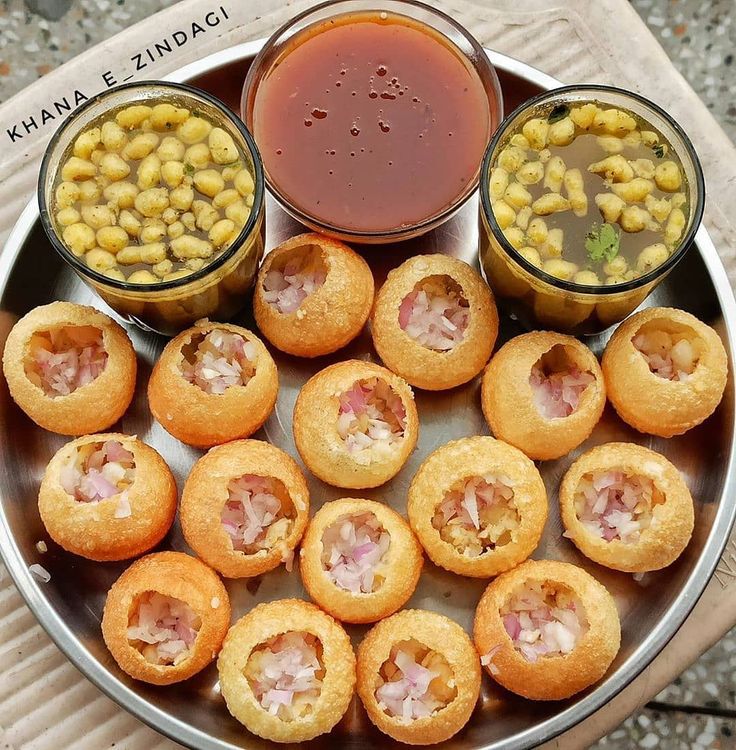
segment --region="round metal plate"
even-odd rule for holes
[[[651,661],[684,620],[709,580],[726,539],[734,517],[734,387],[730,379],[723,402],[713,418],[683,437],[667,440],[639,435],[622,423],[609,408],[584,448],[611,440],[633,440],[664,453],[683,472],[696,502],[695,536],[680,560],[665,571],[646,575],[642,581],[595,565],[583,558],[563,536],[555,497],[559,480],[577,453],[540,466],[550,496],[550,519],[535,557],[563,559],[584,566],[608,587],[616,599],[623,626],[622,648],[604,681],[570,700],[552,703],[533,703],[506,693],[484,676],[481,700],[467,728],[445,746],[449,748],[481,750],[529,747],[562,732],[606,703]],[[132,681],[118,669],[102,642],[99,623],[107,590],[126,564],[94,564],[64,552],[48,540],[37,512],[36,495],[47,461],[66,439],[36,428],[10,401],[4,382],[0,388],[0,552],[20,591],[49,635],[86,676],[126,709],[156,729],[186,745],[201,750],[263,749],[275,746],[253,736],[230,717],[219,694],[215,665],[184,683],[161,689]],[[0,336],[3,341],[13,323],[31,308],[59,298],[105,307],[61,262],[42,233],[35,200],[23,212],[0,258]],[[736,306],[723,268],[705,229],[700,229],[694,248],[646,304],[680,306],[718,329],[730,354],[732,372],[736,322]],[[387,503],[404,513],[407,485],[424,456],[452,438],[488,432],[479,408],[478,379],[447,393],[416,393],[422,428],[417,449],[399,476],[385,486],[361,494]],[[174,471],[180,488],[199,452],[174,440],[150,417],[145,393],[149,373],[165,341],[130,327],[140,364],[137,396],[118,429],[138,436],[158,449]],[[445,252],[475,263],[477,248],[477,202],[474,198],[455,218],[431,234],[400,245],[364,249],[379,284],[389,269],[416,252]],[[307,362],[275,353],[282,383],[277,408],[258,436],[296,455],[290,425],[295,396],[306,379],[329,363],[348,358],[376,359],[367,333],[336,355]],[[455,576],[426,563],[419,587],[407,606],[443,611],[468,629],[485,582]],[[180,70],[170,78],[202,86],[237,108],[246,68],[262,42],[254,42],[225,50]],[[288,574],[282,569],[259,578],[227,583],[237,617],[259,602],[303,594],[298,572]],[[373,728],[355,698],[345,718],[332,733],[305,744],[311,749],[390,747],[396,744]],[[497,53],[489,53],[500,74],[507,108],[559,82],[525,65]],[[300,229],[271,200],[268,206],[268,248]],[[314,508],[346,493],[309,478]],[[50,583],[40,583],[28,571],[29,564],[40,562],[51,574]],[[161,547],[187,550],[177,524]],[[502,340],[519,332],[506,316],[502,328]],[[607,338],[605,334],[586,341],[599,354]],[[39,555],[35,543],[46,538],[50,551]],[[352,626],[349,630],[357,643],[365,629]]]

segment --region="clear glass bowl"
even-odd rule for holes
[[[224,103],[207,93],[188,85],[151,81],[123,85],[96,96],[69,116],[51,139],[41,165],[38,188],[38,197],[42,224],[51,244],[87,285],[124,319],[145,329],[172,336],[205,316],[219,321],[231,318],[244,307],[264,250],[264,180],[261,159],[254,141],[242,122]],[[151,284],[134,284],[109,278],[90,268],[66,246],[53,218],[54,192],[60,180],[60,168],[79,134],[105,113],[135,103],[155,104],[162,100],[198,110],[229,133],[245,156],[255,184],[254,203],[249,217],[238,236],[224,252],[203,268],[183,278]]]
[[[705,189],[702,168],[692,143],[678,124],[659,106],[637,94],[613,87],[598,85],[574,85],[554,89],[527,100],[506,118],[489,144],[481,167],[479,249],[481,269],[500,302],[528,328],[541,327],[576,334],[590,334],[597,333],[624,319],[642,302],[682,258],[691,245],[703,216]],[[504,235],[493,214],[489,189],[490,170],[498,154],[515,130],[538,110],[545,111],[559,104],[576,104],[593,100],[604,105],[624,108],[640,116],[660,131],[672,146],[683,167],[687,183],[689,211],[688,221],[680,242],[665,262],[651,271],[631,281],[607,286],[590,286],[562,280],[546,273],[522,257]]]
[[[250,67],[244,84],[241,102],[241,114],[249,129],[253,132],[253,116],[256,93],[261,83],[290,50],[295,39],[306,32],[320,26],[339,16],[384,12],[421,23],[448,39],[479,76],[488,98],[490,130],[489,137],[498,126],[503,116],[503,101],[500,83],[495,70],[482,47],[467,30],[446,14],[423,3],[411,0],[336,0],[318,5],[301,13],[279,28],[268,40]],[[264,167],[268,187],[282,207],[297,220],[314,230],[345,241],[369,244],[383,244],[412,238],[428,232],[445,222],[463,205],[477,188],[480,171],[480,163],[476,172],[450,204],[436,214],[417,223],[407,224],[388,231],[369,232],[332,225],[300,208],[279,186]]]

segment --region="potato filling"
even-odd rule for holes
[[[370,593],[377,590],[383,584],[384,576],[379,572],[391,544],[390,537],[372,511],[343,517],[325,529],[322,539],[322,565],[331,581],[340,588],[355,593]]]
[[[59,479],[63,489],[77,501],[84,503],[96,503],[104,499],[120,495],[114,517],[121,518],[131,516],[131,510],[127,492],[135,479],[135,462],[133,453],[126,449],[118,440],[109,440],[104,442],[90,443],[79,447],[67,463],[62,466]]]
[[[280,541],[286,539],[292,528],[294,512],[288,493],[284,485],[278,479],[253,475],[245,475],[230,481],[228,488],[228,499],[221,510],[221,523],[231,541],[233,550],[247,554],[254,554],[261,550],[271,549]]]
[[[577,517],[591,533],[608,541],[619,540],[625,543],[634,543],[638,541],[642,532],[654,523],[653,512],[654,506],[665,501],[665,497],[650,478],[638,475],[628,475],[621,469],[612,469],[593,472],[582,477],[576,491],[574,503]]]
[[[176,666],[189,657],[202,623],[201,619],[184,601],[149,590],[139,598],[137,607],[130,617],[127,635],[130,645],[141,653],[146,660],[152,664],[166,666]]]
[[[500,611],[505,629],[515,648],[530,662],[536,662],[539,657],[549,657],[562,656],[573,651],[578,642],[587,631],[588,625],[583,606],[573,592],[564,587],[548,582],[528,581],[514,592]]]
[[[406,411],[401,398],[386,381],[378,377],[357,380],[348,391],[339,394],[339,409],[337,423],[337,432],[344,442],[348,451],[358,463],[369,463],[374,457],[379,459],[390,454],[392,446],[403,439],[406,427]]]
[[[250,655],[247,661],[244,674],[256,699],[265,710],[284,721],[293,721],[311,714],[320,695],[325,672],[322,660],[322,645],[319,639],[311,633],[296,631],[289,631],[257,646]]]
[[[245,386],[255,374],[257,357],[255,345],[239,334],[216,329],[205,334],[193,337],[189,345],[182,349],[183,357],[180,368],[185,379],[209,394],[221,394],[233,386]]]
[[[691,330],[684,328],[680,331],[668,331],[652,327],[643,326],[632,339],[633,346],[638,350],[647,362],[651,372],[664,379],[676,381],[686,381],[698,365],[699,358],[698,347],[699,341]]]
[[[588,371],[581,371],[575,362],[569,356],[564,345],[557,344],[540,358],[533,366],[529,380],[532,391],[534,404],[542,416],[547,419],[563,418],[571,415],[578,407],[582,393],[596,378]]]
[[[442,654],[428,648],[413,638],[396,643],[391,649],[390,657],[379,669],[379,679],[381,683],[375,691],[375,697],[380,708],[391,717],[396,717],[406,722],[430,716],[447,706],[457,695],[455,677],[446,659]]]
[[[92,326],[62,326],[49,330],[35,332],[31,337],[24,363],[26,374],[31,382],[42,389],[46,395],[53,398],[70,394],[79,388],[94,381],[104,370],[109,356],[104,348],[102,331]]]
[[[399,325],[413,339],[425,347],[437,351],[449,351],[462,341],[469,321],[469,305],[462,292],[462,288],[451,278],[445,275],[429,276],[417,283],[412,291],[402,301],[399,308]]]
[[[476,557],[509,543],[520,523],[520,517],[515,505],[511,479],[488,474],[484,476],[472,476],[457,483],[446,493],[442,502],[437,506],[432,521],[433,527],[438,530],[441,538],[452,545],[464,556]]]
[[[320,248],[314,244],[295,249],[293,253],[286,253],[279,264],[275,262],[265,277],[263,283],[264,299],[281,313],[286,314],[295,312],[306,298],[322,286],[326,279],[328,270],[324,262]]]

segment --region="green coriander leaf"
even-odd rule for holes
[[[611,262],[617,255],[620,248],[620,236],[615,227],[610,224],[606,223],[599,227],[595,223],[590,232],[586,235],[585,246],[587,252],[591,260],[595,262]]]
[[[551,111],[548,117],[548,123],[553,124],[565,118],[569,114],[570,110],[569,106],[565,104],[561,104],[554,107]]]
[[[189,163],[185,163],[184,168],[185,173],[188,175],[193,175],[195,171],[195,167],[191,164]]]
[[[665,148],[664,144],[657,143],[652,148],[655,155],[660,159],[664,157],[665,153]]]

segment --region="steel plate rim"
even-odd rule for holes
[[[577,705],[571,706],[543,722],[506,738],[478,746],[475,750],[500,750],[513,745],[514,750],[524,750],[551,739],[572,728],[611,700],[647,668],[682,625],[702,595],[718,564],[736,517],[736,502],[729,502],[729,497],[736,493],[736,432],[732,438],[721,496],[711,530],[704,544],[704,550],[690,572],[679,595],[661,622],[635,649],[625,662]],[[53,607],[47,603],[39,583],[27,567],[9,527],[4,505],[0,502],[0,555],[17,589],[39,623],[55,644],[77,669],[98,688],[121,707],[159,733],[194,750],[241,750],[248,747],[217,739],[192,725],[179,720],[141,697],[118,678],[113,677],[85,647]],[[705,264],[720,304],[730,353],[731,378],[733,374],[736,354],[736,301],[720,257],[705,227],[701,225],[694,241]],[[192,62],[164,76],[162,80],[181,82],[231,63],[254,56],[267,41],[263,38],[235,45]],[[0,290],[4,289],[25,240],[41,216],[35,195],[25,207],[10,233],[0,256]],[[547,89],[563,85],[558,79],[505,54],[485,49],[493,65]]]

